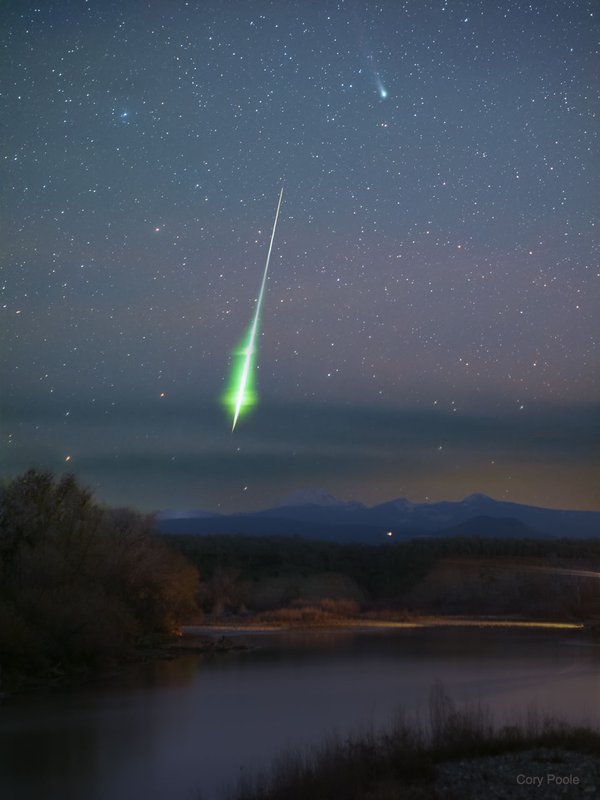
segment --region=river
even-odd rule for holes
[[[426,715],[427,696],[438,679],[455,701],[485,701],[499,720],[514,720],[535,709],[569,720],[597,724],[600,719],[600,646],[585,640],[579,632],[497,629],[432,628],[371,631],[242,634],[238,639],[252,646],[250,650],[208,655],[188,654],[173,660],[136,665],[84,688],[64,688],[46,693],[0,700],[0,797],[17,800],[217,800],[242,772],[266,766],[285,749],[317,744],[329,735],[389,724],[399,707]]]

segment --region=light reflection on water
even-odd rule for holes
[[[497,719],[513,719],[535,709],[568,719],[596,723],[600,720],[600,648],[584,641],[578,633],[500,630],[424,629],[369,633],[346,631],[241,636],[256,646],[251,652],[184,656],[172,661],[140,665],[85,688],[59,690],[51,694],[5,700],[0,706],[0,796],[18,800],[129,800],[198,799],[200,789],[204,800],[222,796],[220,789],[243,769],[267,765],[283,748],[316,743],[332,732],[344,732],[389,722],[399,707],[424,711],[431,686],[439,678],[456,701],[482,700],[490,704]]]

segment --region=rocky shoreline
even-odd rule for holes
[[[599,756],[558,748],[537,748],[529,750],[448,762],[439,765],[434,789],[437,795],[445,800],[530,800],[534,796],[544,800],[562,800],[566,798],[591,798],[600,797],[600,760]]]

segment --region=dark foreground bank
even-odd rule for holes
[[[517,800],[540,796],[547,800],[569,797],[596,797],[600,792],[600,729],[573,726],[531,713],[523,723],[500,727],[496,726],[488,709],[481,704],[457,708],[440,683],[432,689],[426,722],[399,717],[393,727],[382,733],[371,732],[344,739],[332,739],[319,750],[280,756],[270,772],[243,779],[228,800],[332,800],[337,797],[347,800],[431,800]]]
[[[181,621],[197,612],[198,573],[185,559],[154,534],[152,519],[128,509],[108,509],[95,502],[92,495],[69,474],[58,479],[48,473],[31,470],[2,487],[0,494],[0,692],[13,691],[61,681],[66,678],[109,669],[119,663],[148,655],[177,633]]]

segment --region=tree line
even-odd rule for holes
[[[353,599],[365,609],[400,608],[419,613],[460,614],[508,614],[578,619],[600,617],[600,539],[501,539],[472,537],[424,538],[380,545],[342,544],[282,536],[254,537],[221,535],[201,536],[171,534],[164,537],[201,571],[200,601],[206,611],[262,610],[330,597]],[[598,578],[581,576],[569,572],[588,571],[598,569]]]
[[[198,584],[198,572],[183,556],[155,534],[152,518],[128,509],[109,509],[97,503],[89,490],[79,485],[73,474],[56,479],[50,472],[31,470],[5,484],[0,493],[0,667],[5,680],[15,676],[91,667],[120,657],[145,636],[172,633],[182,619],[194,611]]]

